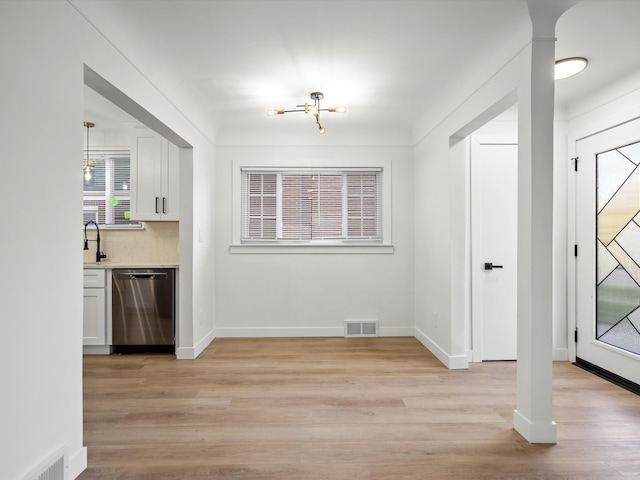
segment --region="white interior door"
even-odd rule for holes
[[[576,264],[576,304],[578,337],[576,357],[640,385],[640,133],[640,119],[577,141],[576,148],[578,159],[578,170],[576,174],[576,238],[578,249]]]
[[[477,138],[471,137],[471,209],[472,253],[472,324],[474,361],[491,360],[515,360],[517,356],[517,144],[483,144]]]

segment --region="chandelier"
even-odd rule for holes
[[[267,112],[269,116],[280,115],[293,112],[303,112],[306,114],[311,114],[314,118],[320,134],[324,134],[325,130],[320,121],[320,112],[327,112],[346,113],[346,107],[338,107],[320,108],[320,101],[324,97],[322,92],[313,92],[309,95],[312,101],[313,99],[313,103],[306,102],[301,105],[296,105],[296,109],[289,110],[279,109],[270,110]]]

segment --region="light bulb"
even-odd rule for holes
[[[324,134],[325,132],[325,130],[319,123],[318,127],[319,125],[319,132],[320,134]]]
[[[84,176],[85,181],[89,182],[91,179],[91,172],[90,170],[86,170]]]
[[[278,110],[272,109],[274,110],[270,110],[267,112],[268,116],[272,116],[280,114],[284,114],[285,113],[283,109]]]
[[[346,107],[340,106],[342,107],[332,107],[328,109],[330,113],[331,112],[340,113],[345,113],[346,111]]]

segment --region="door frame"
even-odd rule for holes
[[[595,246],[596,238],[585,239],[582,244],[578,235],[578,205],[582,204],[584,199],[578,198],[579,191],[578,184],[579,177],[576,173],[576,161],[578,171],[587,159],[578,158],[580,142],[598,141],[597,137],[601,135],[622,136],[620,140],[609,145],[603,144],[604,151],[624,145],[628,138],[634,137],[636,143],[640,138],[636,134],[637,127],[640,117],[635,117],[622,122],[613,124],[607,128],[602,129],[574,140],[572,146],[574,155],[571,159],[570,166],[574,172],[573,181],[569,182],[569,196],[571,203],[569,213],[570,220],[569,225],[570,246],[573,251],[574,245],[578,245],[577,254],[574,250],[570,256],[573,260],[573,275],[568,275],[569,287],[569,306],[570,310],[568,319],[570,338],[573,333],[573,341],[569,338],[569,350],[570,360],[574,362],[578,359],[577,349],[578,345],[576,333],[579,328],[578,319],[580,294],[578,290],[579,284],[579,261],[585,262],[585,255],[593,254],[592,271],[589,275],[591,279],[590,283],[594,290],[592,298],[593,308],[589,328],[581,330],[580,336],[588,335],[588,343],[596,344],[594,337],[596,315],[595,314],[596,305],[595,290],[596,263],[595,251],[586,245],[587,251],[578,247],[592,241]],[[636,355],[620,350],[616,347],[598,343],[596,349],[602,348],[602,352],[610,351],[612,355],[619,355],[621,359],[627,356],[637,363]],[[621,375],[623,370],[630,371],[635,371],[635,366],[626,366],[623,359],[620,368],[617,372],[609,366],[593,364],[595,369],[600,369],[604,372],[609,372],[615,376]],[[594,189],[596,180],[594,171],[593,185],[588,185],[588,188]],[[587,358],[580,358],[591,364],[593,357]],[[595,215],[595,205],[590,205],[592,209],[591,215]],[[589,168],[594,167],[592,158],[588,164]],[[605,138],[601,142],[613,141],[613,138]],[[600,148],[593,148],[595,154],[600,153]],[[632,382],[635,380],[620,376],[627,381]],[[597,192],[592,191],[595,200]],[[598,351],[590,352],[598,356]],[[601,358],[605,364],[608,360]],[[604,356],[609,355],[603,352]],[[594,230],[593,235],[597,235]],[[583,336],[581,342],[585,340]]]
[[[575,160],[577,156],[577,142],[624,124],[640,119],[640,110],[632,101],[634,97],[630,99],[624,97],[619,100],[606,104],[592,113],[598,121],[589,122],[581,128],[569,129],[567,137],[567,160],[566,164],[567,178],[567,242],[566,246],[567,266],[567,347],[568,359],[571,363],[576,361],[577,352],[575,338],[577,323],[577,259],[575,255],[575,245],[577,245],[577,217],[576,212],[577,204],[577,177],[575,173]]]

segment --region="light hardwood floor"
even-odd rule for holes
[[[512,413],[515,406],[515,362],[490,362],[472,365],[467,371],[448,371],[415,338],[323,339],[216,339],[196,361],[177,360],[171,355],[137,355],[87,356],[84,360],[84,443],[88,447],[89,467],[79,478],[83,480],[266,479],[288,480],[321,479],[372,480],[394,479],[640,479],[640,397],[615,386],[568,363],[554,363],[554,419],[558,424],[558,445],[530,445],[512,429]]]

